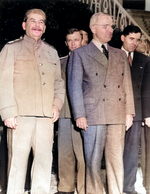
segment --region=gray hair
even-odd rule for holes
[[[89,28],[90,26],[90,28],[97,23],[97,22],[99,18],[99,17],[104,16],[110,16],[111,17],[109,14],[101,12],[97,12],[99,13],[95,13],[94,16],[93,14],[90,20]]]

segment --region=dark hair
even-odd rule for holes
[[[82,40],[83,39],[83,35],[81,33],[79,29],[75,28],[70,28],[72,29],[67,29],[65,37],[66,39],[67,35],[72,34],[75,32],[79,32],[81,36]]]
[[[122,32],[122,35],[126,36],[130,34],[131,33],[141,33],[142,36],[142,34],[141,29],[137,26],[133,25],[129,25],[127,26],[126,26]]]

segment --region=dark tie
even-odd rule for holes
[[[104,54],[107,58],[108,60],[108,52],[105,46],[104,45],[100,46],[103,48],[103,52]]]
[[[128,54],[128,60],[131,67],[132,65],[132,59],[130,51]]]

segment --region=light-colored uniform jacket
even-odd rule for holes
[[[64,88],[64,82],[61,78],[60,63],[58,55],[56,50],[46,43],[41,40],[37,42],[33,39],[25,35],[23,39],[6,44],[0,54],[0,113],[3,120],[7,118],[18,116],[41,116],[52,117],[52,106],[55,105],[61,110],[63,105],[65,89]]]

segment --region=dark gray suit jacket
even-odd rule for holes
[[[150,57],[148,57],[144,55],[144,56],[141,57],[141,63],[145,63],[144,74],[143,72],[142,88],[141,94],[142,98],[142,113],[143,119],[146,118],[150,117]]]
[[[73,114],[75,120],[80,117],[87,117],[88,125],[109,124],[125,124],[125,120],[126,114],[134,114],[134,103],[132,87],[130,71],[126,55],[122,50],[114,48],[108,46],[109,54],[109,62],[103,53],[91,42],[87,46],[81,47],[73,51],[70,57],[68,68],[68,83],[69,95],[71,102]]]
[[[150,66],[150,58],[141,53],[135,51],[134,54],[131,70],[131,74],[132,80],[134,97],[135,107],[135,114],[134,121],[142,121],[142,103],[143,105],[143,115],[145,118],[145,113],[148,112],[150,117],[150,93],[149,94],[149,100],[144,96],[148,94],[148,90],[150,92],[150,75],[148,72],[148,70]],[[141,100],[141,94],[143,97],[143,103]],[[144,72],[145,69],[145,74]],[[142,89],[142,94],[141,92]]]

